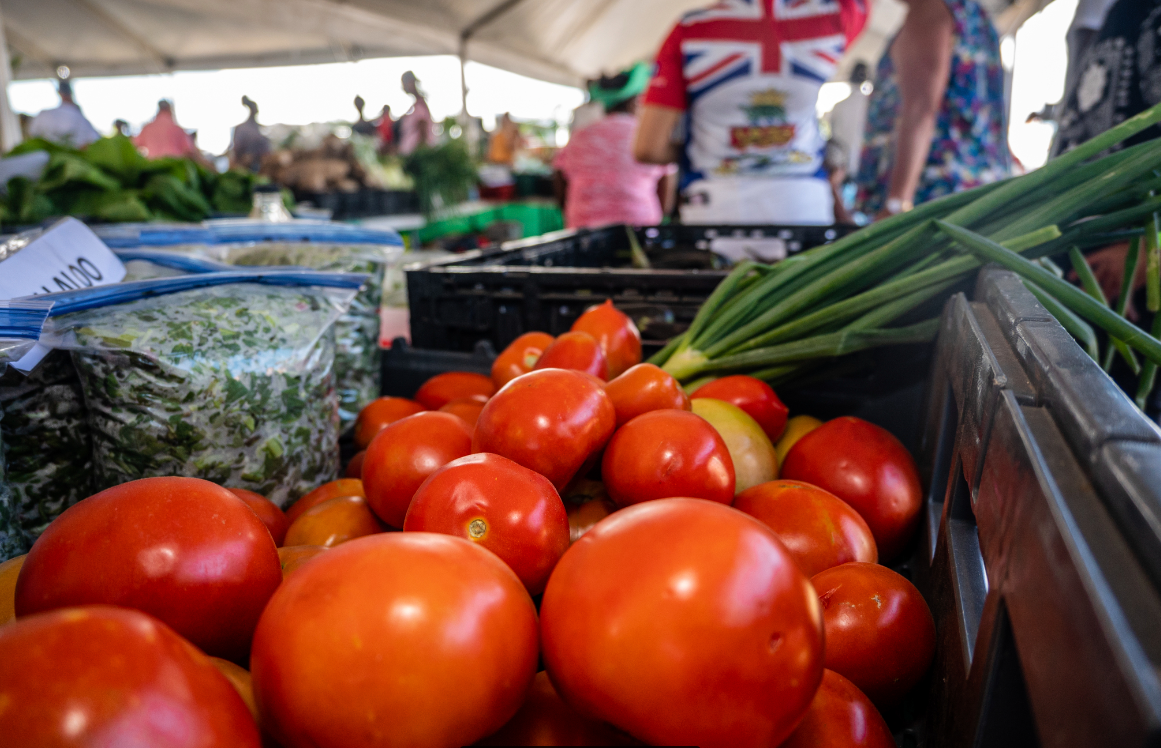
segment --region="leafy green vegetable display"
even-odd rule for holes
[[[353,423],[359,411],[379,395],[381,374],[379,340],[380,321],[379,310],[382,298],[385,272],[393,257],[389,248],[378,245],[354,245],[304,242],[264,242],[256,244],[232,245],[217,245],[205,248],[206,255],[228,264],[247,266],[298,266],[327,271],[366,273],[370,278],[355,298],[349,310],[335,324],[336,352],[335,364],[341,421],[344,428]]]
[[[53,351],[27,376],[11,368],[0,377],[0,434],[5,443],[11,534],[14,544],[23,546],[22,553],[53,519],[70,506],[93,493],[92,450],[81,387],[69,353],[65,351]]]
[[[283,505],[336,476],[338,468],[338,406],[334,374],[335,352],[333,326],[355,291],[234,284],[181,292],[68,314],[51,320],[46,330],[57,346],[71,349],[87,406],[98,489],[142,477],[165,475],[192,476],[255,491]]]
[[[40,179],[34,182],[24,177],[13,178],[8,184],[8,194],[0,198],[0,224],[34,224],[54,216],[68,215],[113,222],[161,220],[200,221],[215,213],[249,213],[257,175],[235,170],[219,175],[186,158],[149,159],[139,153],[129,138],[118,135],[96,141],[81,151],[39,139],[31,139],[14,148],[11,155],[40,151],[49,152],[49,162]]]

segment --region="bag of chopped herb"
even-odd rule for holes
[[[87,407],[97,489],[144,477],[172,475],[199,477],[233,487],[248,488],[284,505],[338,474],[338,406],[334,372],[334,322],[346,311],[366,277],[361,275],[273,269],[202,274],[135,282],[45,296],[55,303],[41,342],[72,352]]]
[[[403,252],[402,241],[395,232],[367,230],[341,224],[310,222],[292,222],[281,224],[224,221],[209,224],[216,242],[203,250],[209,257],[233,266],[296,266],[326,271],[366,273],[370,280],[353,301],[350,309],[336,324],[336,369],[343,429],[350,426],[361,409],[381,394],[381,368],[379,343],[380,315],[385,274],[388,268],[397,263]]]
[[[0,379],[6,376],[9,364],[19,361],[35,346],[51,304],[37,299],[17,301],[0,301]],[[0,432],[0,562],[28,551],[32,540],[21,519],[21,506],[13,496],[6,467],[6,450],[2,432]],[[0,423],[4,422],[4,408],[0,405]]]

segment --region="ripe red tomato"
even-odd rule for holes
[[[243,700],[210,660],[162,623],[138,611],[104,605],[69,608],[22,618],[0,629],[0,734],[5,748],[41,748],[48,746],[165,746],[169,748],[260,748],[259,732]]]
[[[439,412],[446,412],[460,417],[473,429],[487,400],[482,394],[470,397],[453,400],[439,408]]]
[[[638,742],[603,723],[582,716],[564,702],[555,691],[545,671],[540,671],[535,677],[522,706],[513,718],[492,736],[475,744],[482,746],[615,746],[638,745]]]
[[[472,451],[499,454],[543,475],[560,491],[593,460],[612,434],[615,426],[615,413],[612,405],[599,383],[583,373],[558,369],[548,369],[529,373],[513,380],[491,399],[481,413],[473,438]]]
[[[618,512],[592,528],[566,552],[550,579],[541,604],[542,652],[548,673],[562,698],[582,714],[604,720],[653,745],[775,746],[788,736],[808,707],[823,673],[823,637],[819,606],[813,589],[782,545],[764,525],[738,511],[707,501],[679,498],[644,503]]]
[[[730,403],[740,408],[759,424],[772,443],[776,443],[785,429],[788,418],[789,411],[771,387],[766,383],[753,377],[742,375],[733,375],[714,380],[700,387],[690,395],[690,399],[703,398],[712,398]]]
[[[401,528],[412,497],[424,480],[436,470],[451,461],[470,454],[472,450],[472,430],[463,419],[448,413],[428,412],[414,415],[393,424],[376,436],[368,448],[364,463],[362,478],[368,504],[378,517],[392,527]]]
[[[570,528],[570,542],[574,542],[586,533],[599,522],[617,510],[617,506],[606,496],[605,498],[598,498],[579,504],[569,504],[568,509],[568,517]]]
[[[291,524],[307,510],[319,504],[332,499],[347,496],[367,497],[362,482],[357,476],[356,478],[342,478],[327,483],[313,490],[302,497],[288,508],[285,512],[288,519]]]
[[[516,338],[492,363],[491,378],[497,391],[514,378],[532,371],[543,352],[554,340],[553,336],[542,332],[528,332]]]
[[[616,412],[616,421],[618,429],[637,416],[650,411],[666,409],[690,410],[690,401],[680,384],[671,376],[653,364],[643,363],[632,367],[606,384],[605,390],[613,404]]]
[[[353,748],[388,745],[462,746],[496,732],[518,709],[536,671],[538,642],[536,610],[524,587],[508,567],[493,554],[462,539],[431,533],[389,533],[356,540],[327,551],[288,577],[265,609],[254,638],[250,672],[264,725],[285,748]]]
[[[657,410],[640,415],[615,432],[605,451],[602,464],[602,478],[610,497],[621,507],[650,500],[677,497],[700,498],[727,504],[734,499],[735,480],[734,467],[725,443],[716,430],[705,420],[691,413],[677,410]]]
[[[358,480],[361,477],[362,465],[365,458],[366,451],[365,449],[356,453],[346,467],[343,474],[345,478]]]
[[[464,538],[491,551],[511,567],[532,595],[541,594],[552,570],[569,545],[569,520],[561,499],[547,478],[502,456],[484,453],[472,455],[453,461],[434,472],[415,493],[405,519],[403,530],[442,533]]]
[[[848,678],[873,701],[880,705],[895,705],[918,682],[932,661],[935,647],[935,629],[932,616],[922,596],[908,580],[888,568],[875,564],[852,562],[826,570],[811,578],[822,606],[826,635],[826,666]]]
[[[27,554],[11,558],[0,563],[0,626],[5,624],[15,619],[15,593],[16,583]]]
[[[229,488],[231,492],[249,506],[259,517],[269,530],[276,545],[281,546],[287,530],[290,524],[284,512],[276,505],[266,498],[255,492],[239,488]]]
[[[881,558],[889,560],[903,552],[917,529],[921,504],[921,488],[914,460],[904,446],[886,430],[859,418],[843,417],[828,422],[802,437],[787,455],[779,477],[811,483],[832,493],[853,507],[866,521],[874,536]]]
[[[368,507],[365,498],[348,496],[328,500],[302,513],[289,528],[286,535],[287,544],[293,546],[320,546],[329,548],[356,538],[381,532],[385,530],[377,517]]]
[[[180,477],[143,478],[105,490],[72,506],[51,523],[30,550],[16,586],[17,617],[52,609],[89,604],[107,604],[139,609],[160,619],[207,653],[235,660],[244,658],[260,613],[282,577],[276,546],[261,519],[228,490],[204,480]]]
[[[213,666],[224,676],[242,699],[255,722],[259,720],[260,716],[257,710],[257,706],[253,696],[252,681],[248,670],[234,663],[224,659],[215,657],[208,657]]]
[[[803,573],[810,577],[828,568],[853,561],[873,563],[877,561],[877,549],[869,527],[856,511],[832,494],[809,484],[796,481],[776,480],[749,488],[735,496],[733,506],[763,522],[777,535],[795,559]]]
[[[446,372],[432,377],[421,385],[414,398],[427,409],[437,410],[450,401],[480,395],[487,398],[492,396],[496,389],[490,377],[471,372]]]
[[[424,411],[425,407],[416,401],[404,398],[394,397],[380,397],[365,406],[357,416],[354,428],[354,440],[359,449],[365,449],[377,433],[391,424],[405,417]]]
[[[571,330],[585,332],[595,338],[604,352],[608,362],[608,378],[614,378],[630,368],[641,362],[641,335],[632,319],[614,307],[611,300],[607,300],[602,304],[590,307],[572,325]]]
[[[838,748],[896,748],[896,742],[886,722],[872,703],[850,680],[829,669],[825,669],[822,681],[806,715],[790,737],[780,748],[817,748],[831,746]]]
[[[304,545],[302,546],[284,546],[279,549],[279,556],[282,567],[283,579],[314,557],[329,549],[323,546]]]
[[[553,368],[581,371],[596,377],[602,381],[608,379],[609,370],[606,357],[596,338],[586,332],[572,331],[561,335],[546,348],[534,367],[534,371]]]

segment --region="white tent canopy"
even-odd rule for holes
[[[2,26],[16,79],[52,77],[60,66],[67,66],[73,76],[86,77],[346,61],[377,57],[432,54],[451,54],[543,80],[576,85],[603,72],[612,72],[637,60],[651,58],[671,25],[687,10],[709,4],[709,0],[3,0]],[[838,73],[844,77],[855,59],[874,62],[905,14],[899,0],[871,0],[871,20]],[[980,0],[993,13],[1001,32],[1010,31],[1050,0]],[[6,83],[5,69],[0,68],[0,85]]]
[[[51,78],[58,66],[65,65],[78,77],[344,61],[389,56],[466,53],[466,58],[533,77],[572,85],[652,55],[675,20],[688,9],[709,4],[704,0],[359,0],[5,0],[3,24],[15,62],[15,78]],[[876,54],[902,15],[895,0],[872,0],[876,10],[866,36]],[[988,5],[1007,4],[1007,0],[995,0]]]

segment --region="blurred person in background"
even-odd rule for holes
[[[121,119],[117,119],[113,121],[114,134],[126,137],[130,137],[130,127],[128,121]]]
[[[358,117],[356,121],[352,124],[352,131],[359,134],[367,136],[374,136],[376,132],[376,128],[373,122],[366,119],[364,113],[365,105],[365,101],[361,96],[357,95],[354,100],[354,105],[357,111]]]
[[[232,138],[229,155],[230,168],[237,168],[257,172],[260,168],[262,159],[271,149],[270,141],[262,132],[257,120],[258,108],[257,104],[246,96],[242,96],[242,103],[249,111],[249,116],[245,121],[234,128]]]
[[[153,120],[145,125],[134,139],[134,143],[148,158],[155,159],[169,156],[176,157],[187,157],[208,166],[191,135],[179,126],[175,119],[172,103],[165,99],[158,101],[158,111]]]
[[[863,151],[855,180],[859,186],[857,205],[864,214],[881,218],[909,210],[916,204],[999,180],[1010,175],[1011,158],[1007,143],[1006,106],[998,36],[985,12],[974,0],[902,0],[909,6],[906,20],[880,60],[868,109]]]
[[[820,225],[835,221],[832,191],[823,167],[824,140],[820,132],[816,110],[819,89],[835,72],[839,58],[867,21],[864,0],[731,0],[686,14],[665,39],[657,58],[655,74],[643,99],[634,153],[643,163],[664,164],[682,161],[681,218],[685,223]],[[686,125],[681,153],[673,135],[682,121]]]
[[[570,137],[589,125],[598,121],[605,115],[603,104],[590,98],[574,110],[570,119],[569,132]],[[585,92],[589,91],[600,79],[585,80]]]
[[[396,130],[397,124],[391,114],[390,106],[385,104],[382,109],[381,114],[375,125],[378,135],[379,140],[378,151],[380,155],[386,155],[394,152],[396,143]]]
[[[1065,94],[1058,108],[1058,128],[1051,155],[1060,155],[1161,101],[1161,0],[1083,0],[1079,5],[1069,36],[1070,58]],[[1122,242],[1085,254],[1106,296],[1110,301],[1119,296],[1129,243]],[[1117,150],[1161,136],[1161,127],[1155,125],[1117,145]],[[1133,288],[1138,291],[1145,285],[1145,253],[1141,251]],[[1132,299],[1126,309],[1131,320],[1149,316]],[[1152,320],[1142,319],[1148,327]]]
[[[38,137],[55,143],[81,148],[100,138],[99,134],[83,114],[74,101],[71,85],[68,80],[60,80],[57,87],[61,102],[57,108],[43,110],[31,120],[28,130],[28,137]]]
[[[514,163],[517,150],[524,144],[517,124],[508,113],[504,113],[497,121],[497,125],[490,139],[487,157],[488,162],[511,167]]]
[[[419,147],[432,145],[434,141],[433,124],[432,116],[415,75],[411,70],[402,74],[401,83],[404,91],[414,98],[413,106],[399,119],[399,139],[398,152],[406,157]]]
[[[623,224],[638,226],[659,224],[672,204],[675,168],[669,166],[641,164],[634,158],[633,147],[638,125],[636,113],[639,96],[649,84],[650,67],[643,62],[615,76],[601,79],[590,86],[592,100],[600,103],[607,114],[574,134],[567,145],[558,152],[554,161],[556,190],[564,211],[566,226],[570,228]]]

